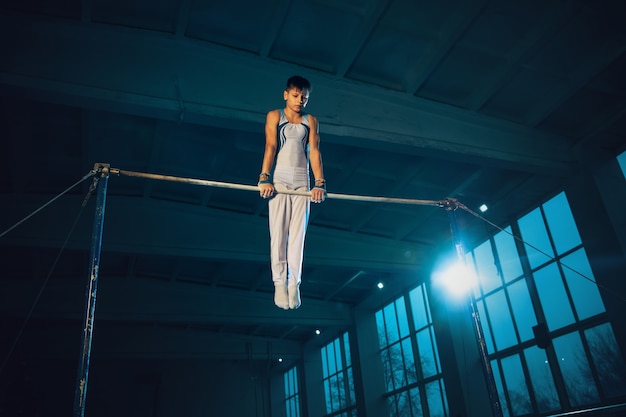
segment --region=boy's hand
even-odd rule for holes
[[[274,194],[275,189],[272,183],[259,183],[258,186],[260,194],[261,197],[266,199],[272,197]]]
[[[326,192],[324,188],[320,187],[313,187],[311,190],[311,201],[314,203],[320,203],[324,201],[326,196]]]

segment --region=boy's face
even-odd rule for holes
[[[309,91],[305,89],[306,90],[301,90],[295,87],[291,87],[290,89],[284,91],[284,98],[286,102],[286,106],[295,112],[299,112],[304,109],[308,101],[309,95]]]

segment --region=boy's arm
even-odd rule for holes
[[[264,155],[261,168],[261,172],[259,176],[259,183],[260,195],[263,197],[269,197],[273,195],[274,191],[274,187],[270,176],[276,154],[277,144],[277,128],[280,115],[278,110],[272,110],[266,115],[265,132],[265,146]]]
[[[316,118],[310,115],[309,116],[310,131],[309,134],[309,156],[311,168],[315,179],[315,185],[311,190],[311,200],[314,202],[319,202],[324,201],[325,195],[325,182],[323,170],[323,166],[321,153],[319,145],[320,141],[319,132],[319,126]]]
[[[266,173],[270,173],[275,159],[277,144],[277,128],[279,120],[279,110],[272,110],[266,115],[265,132],[265,151],[261,169],[261,172]]]

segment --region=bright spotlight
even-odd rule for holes
[[[315,332],[317,335],[321,334],[321,330],[320,329],[316,329]]]
[[[485,212],[488,210],[488,206],[485,204],[481,204],[479,208],[480,211],[484,213]]]
[[[384,284],[381,282],[378,282],[377,286],[380,290],[381,289],[384,287]]]
[[[475,274],[471,268],[463,264],[459,261],[457,261],[441,269],[433,274],[433,280],[434,284],[445,288],[447,292],[456,298],[460,298],[469,295],[469,292],[472,291],[476,282],[476,278]]]

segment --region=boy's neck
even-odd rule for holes
[[[286,106],[283,111],[284,111],[285,116],[290,120],[300,120],[302,116],[302,112],[298,112],[294,111],[288,107]]]

